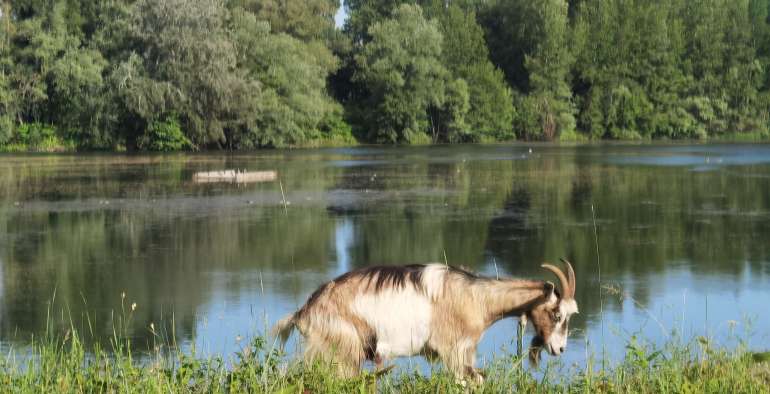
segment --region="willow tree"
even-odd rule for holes
[[[482,139],[511,139],[515,136],[512,131],[514,111],[511,91],[505,81],[503,73],[491,63],[482,28],[477,22],[475,12],[465,10],[455,5],[438,10],[438,19],[443,37],[442,62],[455,78],[459,78],[465,81],[468,87],[469,103],[470,107],[466,119],[466,128],[458,137],[459,141],[478,141]]]
[[[516,125],[517,132],[521,138],[557,138],[561,133],[574,131],[575,125],[571,86],[568,80],[574,57],[570,44],[570,29],[568,17],[568,3],[564,0],[500,0],[483,10],[481,17],[493,62],[503,70],[509,83],[515,90],[518,103]]]
[[[586,0],[580,6],[575,24],[575,34],[579,49],[575,68],[577,92],[580,104],[579,123],[582,130],[593,138],[641,138],[642,133],[650,132],[655,107],[648,94],[639,68],[644,60],[634,61],[637,52],[641,47],[639,31],[641,26],[646,25],[637,20],[637,6],[614,0]],[[648,76],[651,70],[644,70],[644,75]],[[654,16],[650,20],[656,20],[661,16]],[[652,28],[644,27],[648,32]],[[659,53],[655,56],[665,56]]]
[[[273,32],[278,33],[285,33],[293,37],[304,41],[323,40],[335,34],[334,17],[340,5],[340,0],[231,0],[229,3],[232,8],[240,8],[254,15],[257,20],[268,22]]]
[[[134,147],[154,123],[178,119],[187,138],[196,146],[219,145],[226,143],[226,131],[242,122],[239,114],[255,112],[253,106],[260,91],[258,84],[245,78],[236,67],[236,51],[225,25],[228,11],[219,0],[140,0],[131,7],[126,32],[131,51],[126,59],[118,65],[112,76],[120,101],[128,112],[122,121],[130,127],[124,130],[127,147]]]
[[[404,4],[395,9],[391,18],[376,23],[369,28],[368,33],[371,39],[355,59],[358,69],[357,80],[365,85],[369,94],[364,105],[369,111],[365,116],[370,139],[381,142],[398,143],[426,142],[429,135],[435,141],[451,139],[451,135],[462,127],[468,106],[462,101],[467,100],[467,85],[463,82],[453,81],[442,63],[442,36],[437,22],[427,20],[419,6]]]
[[[580,105],[580,127],[594,137],[615,138],[703,138],[707,136],[742,130],[754,130],[766,127],[759,122],[761,105],[758,91],[764,77],[762,68],[755,55],[755,38],[761,38],[761,30],[752,26],[750,1],[704,0],[660,0],[644,2],[630,2],[619,0],[584,0],[578,10],[574,32],[580,48],[575,67],[575,89]]]
[[[75,139],[82,145],[91,145],[89,136],[99,132],[103,112],[103,97],[104,87],[102,75],[107,63],[98,51],[87,46],[79,23],[71,22],[75,13],[65,1],[38,2],[29,1],[14,3],[14,9],[7,4],[3,4],[2,48],[0,52],[0,104],[6,137],[10,139],[10,130],[14,129],[14,124],[36,123],[34,129],[39,130],[43,127],[49,130],[57,129],[60,138]]]
[[[337,68],[337,59],[321,41],[313,40],[306,42],[284,33],[273,33],[268,22],[258,20],[254,14],[242,9],[235,9],[233,13],[232,29],[238,68],[244,71],[247,78],[258,84],[262,92],[255,104],[256,110],[241,129],[241,133],[233,136],[240,147],[275,146],[298,143],[323,136],[324,122],[341,113],[341,108],[328,94],[326,88],[326,77]]]
[[[11,57],[10,40],[13,30],[11,18],[8,17],[11,9],[9,3],[3,2],[0,5],[0,37],[0,145],[7,143],[13,136],[14,125],[16,116],[16,110],[14,92],[11,85],[11,68],[13,64]]]

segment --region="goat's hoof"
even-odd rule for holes
[[[468,367],[463,378],[456,379],[456,383],[466,389],[469,385],[474,386],[480,386],[484,384],[485,378],[485,374],[480,370],[473,368]]]
[[[485,375],[482,371],[478,370],[473,370],[472,376],[471,376],[476,386],[484,385],[483,384],[485,380]]]
[[[455,382],[458,385],[464,387],[462,388],[467,388],[468,386],[468,381],[465,379],[456,379]]]

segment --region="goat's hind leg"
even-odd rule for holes
[[[333,366],[336,370],[339,376],[348,378],[356,376],[360,373],[361,363],[360,351],[347,344],[337,342],[333,343],[325,340],[309,340],[307,346],[305,353],[305,361],[308,363],[321,363],[327,366]]]

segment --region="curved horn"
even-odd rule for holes
[[[540,266],[554,273],[560,281],[564,299],[565,298],[570,298],[571,292],[571,288],[568,280],[564,273],[558,268],[550,264],[545,263]]]
[[[574,298],[575,293],[576,285],[575,273],[572,266],[570,262],[564,258],[559,259],[564,263],[567,268],[567,273],[570,284],[570,289],[571,293],[568,298]]]

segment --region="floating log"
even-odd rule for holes
[[[197,183],[229,182],[234,183],[249,183],[273,181],[277,179],[277,171],[256,171],[244,172],[233,170],[226,170],[222,171],[197,172],[193,176],[193,181]]]

